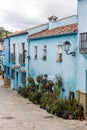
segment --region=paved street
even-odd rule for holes
[[[31,102],[27,100],[29,99],[25,99],[19,95],[14,91],[10,88],[6,88],[4,87],[2,78],[0,76],[0,130],[87,130],[87,121],[69,120],[64,120],[55,116],[52,115],[48,113],[44,110],[39,108],[39,105],[35,105],[31,103]]]

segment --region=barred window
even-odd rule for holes
[[[87,48],[87,33],[80,33],[80,40],[79,38],[80,42],[80,48],[85,48],[83,49]]]

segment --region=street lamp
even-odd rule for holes
[[[65,41],[67,42],[64,42],[63,46],[64,50],[68,56],[69,55],[75,56],[75,52],[69,52],[70,50],[71,45],[69,41]]]

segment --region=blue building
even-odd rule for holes
[[[20,86],[24,86],[28,83],[27,79],[30,74],[33,78],[37,78],[37,75],[46,74],[48,75],[48,79],[51,80],[55,81],[57,75],[60,75],[62,79],[63,83],[63,91],[61,91],[62,98],[68,98],[68,96],[72,96],[77,98],[84,106],[85,110],[85,114],[87,114],[87,27],[86,29],[87,21],[86,13],[87,9],[87,1],[85,0],[78,0],[78,17],[75,15],[66,18],[60,19],[59,20],[56,16],[52,16],[48,18],[49,22],[45,24],[30,28],[26,30],[19,32],[17,32],[9,36],[4,39],[4,51],[5,55],[4,62],[4,77],[5,84],[6,86],[10,86],[14,89],[16,89]]]
[[[26,70],[27,72],[26,67],[27,69],[25,62],[26,58],[25,60],[25,51],[28,45],[27,44],[27,38],[28,34],[27,31],[23,31],[21,32],[17,32],[5,38],[4,43],[4,52],[5,56],[4,61],[4,78],[5,84],[6,86],[10,86],[14,89],[18,89],[16,88],[22,84],[25,85],[26,83]]]
[[[77,56],[68,55],[68,57],[66,54],[64,50],[63,49],[63,44],[68,41],[72,44],[71,47],[71,49],[72,51],[76,49],[77,45],[77,16],[68,17],[68,18],[57,21],[58,20],[53,17],[55,16],[53,16],[49,18],[49,28],[40,32],[30,35],[29,38],[30,62],[29,71],[32,76],[35,77],[38,75],[42,74],[46,74],[48,75],[48,79],[51,80],[55,81],[56,79],[56,75],[61,75],[63,82],[63,87],[65,91],[63,92],[62,96],[64,97],[68,97],[70,92],[73,92],[75,96],[76,94],[76,78],[73,77],[74,74],[76,77],[77,72],[76,68],[75,68],[77,60]],[[72,24],[71,22],[72,20]],[[60,24],[61,22],[61,26]],[[74,67],[74,71],[73,69]]]
[[[62,92],[62,97],[64,98],[69,96],[69,93],[73,93],[75,97],[76,95],[76,78],[73,78],[73,75],[76,75],[76,69],[73,70],[73,66],[74,68],[76,64],[77,59],[76,61],[77,56],[67,55],[63,49],[63,44],[68,41],[71,45],[71,51],[76,50],[77,44],[77,17],[78,16],[74,15],[72,16],[58,20],[56,16],[52,16],[48,18],[49,22],[40,26],[35,27],[21,32],[17,32],[5,38],[5,45],[4,43],[5,49],[5,58],[4,62],[5,72],[5,84],[6,86],[10,86],[14,89],[16,89],[20,86],[24,86],[28,83],[27,79],[30,74],[33,78],[35,78],[41,74],[46,74],[48,75],[48,79],[51,80],[55,81],[57,75],[61,75],[61,77],[63,81],[63,88],[64,92]],[[51,66],[51,67],[48,66],[52,65]]]

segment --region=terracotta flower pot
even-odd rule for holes
[[[78,120],[81,121],[85,120],[84,119],[84,117],[82,116],[78,116]]]

